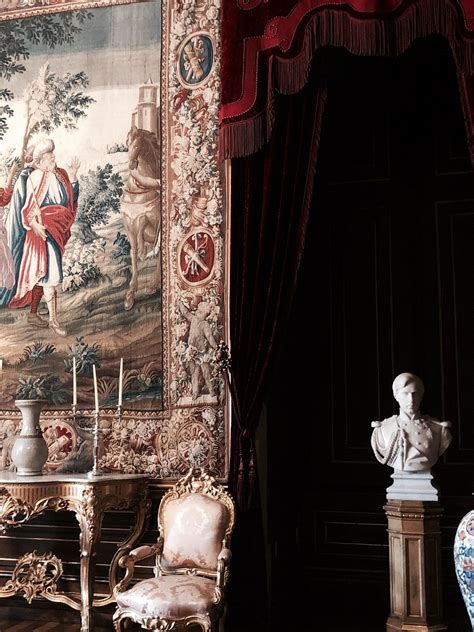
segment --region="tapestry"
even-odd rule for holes
[[[140,1],[140,0],[61,0],[0,0],[0,21],[18,19],[24,17],[30,17],[36,15],[43,15],[60,12],[71,11],[75,9],[94,8],[113,5],[124,4]]]
[[[100,406],[116,406],[121,387],[124,408],[161,409],[162,377],[161,279],[160,84],[160,2],[144,2],[91,11],[42,16],[0,23],[0,39],[5,56],[1,58],[0,159],[3,216],[0,220],[0,359],[1,365],[0,396],[3,408],[12,407],[15,398],[47,397],[55,407],[71,407],[75,372],[77,406],[93,406],[92,368],[96,366]],[[123,363],[122,381],[119,385],[119,366]]]
[[[220,343],[226,341],[227,245],[224,196],[224,172],[219,164],[218,147],[220,91],[220,0],[177,1],[153,0],[124,4],[115,1],[21,5],[21,19],[4,19],[13,0],[0,7],[0,141],[1,176],[0,278],[0,469],[12,470],[11,451],[22,422],[15,399],[47,398],[40,422],[49,453],[44,471],[75,472],[91,471],[97,453],[100,472],[144,473],[159,480],[176,479],[195,465],[224,480],[228,474],[229,420],[225,381],[218,362]]]

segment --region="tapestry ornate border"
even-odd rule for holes
[[[25,18],[31,17],[37,15],[49,15],[61,12],[67,12],[86,9],[94,9],[124,4],[130,4],[147,0],[92,0],[88,1],[78,0],[3,0],[0,4],[0,21]]]

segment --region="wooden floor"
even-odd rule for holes
[[[27,621],[21,622],[7,621],[0,619],[0,632],[80,632],[80,625],[71,623],[42,622],[34,621]],[[335,627],[325,628],[325,632],[384,632],[371,628],[357,626],[355,627],[346,626],[348,627]],[[263,632],[250,625],[236,629],[232,628],[232,632]],[[94,632],[113,632],[113,626],[105,628],[96,626]]]
[[[25,621],[21,622],[15,621],[8,621],[0,618],[0,632],[80,632],[80,624],[68,623],[32,621]],[[243,627],[233,628],[228,632],[264,632],[250,625]],[[95,626],[94,632],[113,632],[114,630],[112,623],[109,627],[101,627]],[[339,627],[338,630],[331,630],[331,632],[343,632]],[[353,631],[345,628],[344,632],[351,632]],[[141,630],[137,627],[133,627],[133,630]],[[367,629],[363,632],[372,632]]]
[[[0,632],[80,632],[80,625],[72,623],[45,622],[35,621],[25,621],[21,622],[17,621],[6,621],[0,618]],[[95,626],[95,632],[112,632],[114,628],[111,626],[106,628]]]
[[[80,625],[67,622],[60,623],[54,622],[25,621],[21,622],[15,621],[7,621],[0,619],[0,632],[80,632]],[[262,632],[262,630],[246,626],[233,629],[228,632]],[[110,627],[101,627],[95,626],[94,632],[114,632],[112,624]],[[133,630],[139,630],[140,628],[133,627]],[[351,632],[348,629],[343,632]],[[371,632],[369,629],[363,632]],[[337,632],[335,630],[331,632]]]
[[[7,619],[0,616],[0,632],[80,632],[80,624],[69,622],[49,622],[42,620],[26,620],[22,621]],[[264,632],[260,626],[248,625],[230,626],[226,627],[226,632]],[[114,628],[111,622],[110,625],[96,625],[93,632],[114,632]],[[130,632],[140,631],[142,629],[135,624],[130,624]],[[200,632],[200,627],[190,629],[190,632]],[[348,629],[343,632],[356,632]],[[373,632],[365,628],[364,632]],[[337,632],[342,632],[338,628]],[[336,632],[336,630],[331,630],[331,632]]]
[[[19,621],[5,618],[0,615],[0,632],[80,632],[80,623],[64,622],[49,622],[42,620],[29,620]],[[379,626],[357,624],[352,622],[343,625],[331,623],[303,628],[299,632],[383,632],[385,631],[385,625]],[[226,627],[226,632],[267,632],[260,627],[250,623],[236,626],[232,625]],[[470,628],[466,615],[461,621],[453,620],[447,622],[449,632],[467,632]],[[95,625],[94,632],[113,632],[114,630],[112,623],[109,624]],[[290,628],[283,626],[281,631],[290,632]],[[131,631],[140,630],[138,626],[133,625]]]
[[[0,618],[0,632],[80,632],[80,624],[66,623],[31,621],[25,621],[21,622],[4,620]],[[372,628],[348,625],[343,627],[338,626],[336,627],[324,628],[326,632],[384,632]],[[250,625],[233,629],[231,632],[263,632]],[[112,632],[114,629],[112,625],[109,627],[95,627],[95,632]]]
[[[0,632],[80,632],[80,622],[64,621],[47,621],[48,614],[43,611],[34,621],[29,612],[28,620],[14,619],[11,613],[2,612],[0,607]],[[352,621],[345,623],[340,621],[332,622],[333,621],[312,623],[303,627],[298,627],[298,632],[385,632],[385,624],[378,625],[370,624],[362,624]],[[250,615],[248,623],[233,624],[228,621],[224,632],[295,632],[294,627],[289,625],[275,626],[270,629],[252,622]],[[452,618],[445,621],[449,632],[472,632],[467,615],[463,613],[460,618]],[[113,623],[103,619],[97,622],[93,632],[114,632]],[[135,624],[130,624],[130,632],[140,632],[141,628]],[[188,632],[200,632],[200,627],[193,628]],[[51,613],[52,619],[56,613]]]

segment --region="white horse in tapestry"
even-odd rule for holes
[[[138,287],[138,260],[143,261],[147,255],[147,246],[149,246],[150,254],[155,257],[156,264],[154,273],[150,282],[146,289],[146,293],[153,294],[157,292],[160,286],[160,268],[158,256],[161,238],[161,193],[160,170],[161,159],[159,143],[154,133],[133,126],[128,135],[127,140],[129,164],[129,176],[125,184],[121,200],[121,214],[126,232],[131,248],[131,260],[132,274],[124,305],[125,309],[129,310],[133,307]]]

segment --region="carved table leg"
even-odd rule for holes
[[[76,517],[79,523],[80,529],[80,576],[81,598],[81,632],[93,632],[94,628],[93,615],[93,603],[95,568],[97,545],[100,539],[103,514],[100,505],[100,498],[95,494],[94,489],[88,488],[83,493],[83,502],[76,505],[75,509]]]

